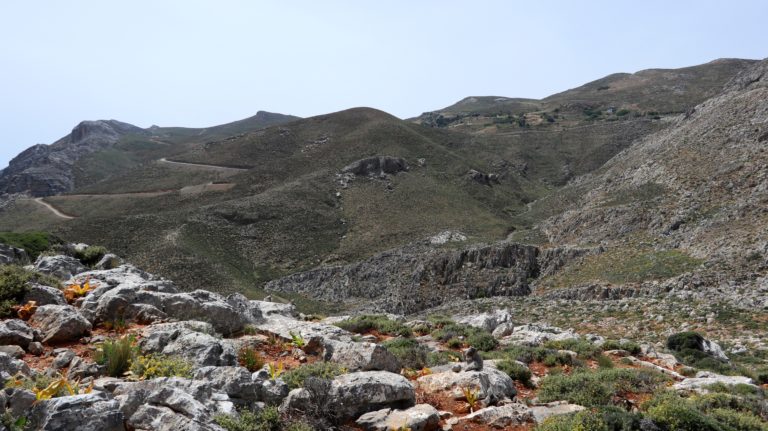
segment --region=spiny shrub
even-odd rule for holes
[[[99,262],[107,253],[108,251],[105,247],[101,246],[89,246],[84,249],[80,251],[77,251],[74,253],[76,258],[81,261],[84,265],[89,266],[93,266]]]
[[[281,431],[282,427],[280,414],[277,407],[269,406],[257,412],[246,410],[239,411],[237,415],[219,415],[215,417],[216,423],[228,431]]]
[[[620,392],[650,393],[666,380],[661,374],[647,370],[621,369],[601,369],[595,372],[582,371],[567,375],[549,375],[542,380],[538,396],[541,401],[546,402],[563,400],[589,407],[605,406],[610,405],[612,397]]]
[[[509,375],[511,379],[521,382],[525,387],[531,388],[534,386],[531,380],[532,374],[529,368],[515,361],[509,360],[504,360],[496,364],[497,368]]]
[[[136,345],[136,338],[132,335],[127,335],[116,339],[110,339],[103,342],[97,351],[95,357],[95,361],[100,365],[105,365],[107,374],[113,377],[120,377],[131,368],[131,363],[140,351]]]
[[[260,353],[255,349],[251,347],[245,346],[238,351],[238,360],[239,364],[247,369],[251,372],[255,372],[261,369],[264,365],[264,361]]]
[[[406,326],[402,323],[391,319],[384,315],[358,315],[337,323],[336,326],[351,332],[362,334],[372,330],[375,330],[383,334],[395,335],[396,336],[408,337],[412,336],[412,332],[410,328]]]
[[[675,394],[666,392],[659,395],[642,405],[646,412],[646,416],[663,429],[672,430],[722,431],[725,429],[714,419],[705,415],[704,413],[698,410],[688,402]]]
[[[49,250],[53,244],[60,244],[61,240],[46,232],[25,232],[21,233],[11,232],[0,232],[0,243],[19,248],[24,249],[27,253],[33,262],[39,255],[45,251]]]
[[[161,377],[175,377],[173,376],[188,378],[192,378],[192,364],[185,360],[178,357],[159,354],[142,355],[135,358],[132,362],[130,368],[131,374],[136,378],[141,380],[150,379]]]
[[[59,281],[52,277],[33,271],[28,270],[18,265],[2,265],[0,268],[0,318],[9,317],[13,316],[12,306],[18,305],[23,296],[27,292],[29,283],[35,283],[47,285],[55,287],[59,287]]]
[[[548,341],[542,345],[545,348],[556,350],[568,350],[576,352],[579,357],[592,359],[596,358],[601,354],[602,350],[601,348],[584,339],[568,339],[566,340],[554,340]]]
[[[452,322],[447,323],[435,330],[431,333],[432,337],[442,342],[447,343],[453,339],[459,340],[463,338],[465,344],[475,347],[478,351],[489,351],[497,348],[498,342],[491,334],[484,330],[467,325]],[[451,347],[461,347],[459,346],[448,346]]]
[[[626,340],[606,340],[600,347],[603,351],[614,350],[623,350],[628,351],[631,355],[637,355],[641,353],[641,349],[640,345],[634,342]]]
[[[422,345],[417,341],[411,338],[396,338],[385,341],[382,345],[392,354],[399,359],[403,367],[414,369],[420,369],[428,366],[428,359],[429,349]]]
[[[348,373],[347,369],[338,364],[330,362],[315,362],[315,363],[304,365],[300,367],[289,370],[282,375],[282,380],[292,389],[303,387],[306,379],[313,377],[330,380],[337,376]]]

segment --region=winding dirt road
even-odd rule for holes
[[[246,168],[240,168],[230,167],[208,164],[199,163],[183,162],[169,160],[166,158],[162,158],[157,161],[163,163],[182,166],[187,166],[201,168],[205,168],[213,170],[221,171],[238,172],[242,172],[250,170]]]
[[[34,201],[43,206],[49,210],[56,216],[63,219],[70,220],[76,218],[63,213],[53,206],[43,200],[45,199],[41,197],[39,198],[35,198]]]

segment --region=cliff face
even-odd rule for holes
[[[26,150],[10,161],[9,166],[0,172],[0,194],[26,193],[36,197],[54,195],[71,191],[74,186],[74,176],[72,168],[76,161],[84,155],[113,146],[125,134],[146,134],[145,130],[135,126],[114,120],[100,120],[98,121],[85,121],[76,126],[69,135],[50,145],[36,145]]]
[[[266,289],[278,292],[302,294],[318,300],[348,302],[361,310],[390,312],[407,314],[416,312],[454,300],[496,296],[523,296],[531,293],[531,284],[541,273],[545,273],[569,260],[582,255],[591,250],[557,249],[542,250],[534,246],[509,243],[499,243],[460,250],[427,249],[418,246],[392,250],[378,254],[364,261],[344,266],[321,268],[293,275],[267,283]]]

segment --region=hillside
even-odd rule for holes
[[[540,111],[524,114],[525,127],[502,121],[486,127],[428,127],[369,108],[356,108],[306,119],[263,113],[235,123],[203,129],[164,128],[132,129],[122,132],[100,149],[85,152],[72,162],[73,181],[65,193],[34,200],[19,196],[7,200],[0,210],[0,224],[11,230],[47,230],[73,241],[102,244],[151,271],[174,279],[183,289],[204,286],[221,291],[238,291],[262,298],[264,286],[311,309],[365,304],[368,298],[391,310],[414,312],[450,298],[536,293],[538,284],[560,285],[554,274],[564,265],[569,272],[596,253],[593,246],[613,231],[601,227],[602,214],[585,213],[595,205],[580,201],[591,190],[602,190],[596,178],[646,142],[673,135],[699,115],[700,106],[686,119],[677,114],[608,114],[599,109],[586,116],[580,107],[589,94],[599,91],[602,104],[619,97],[637,108],[663,110],[660,88],[674,84],[686,90],[675,104],[697,103],[753,62],[727,59],[676,71],[647,71],[609,77],[611,89],[596,90],[602,80],[537,102],[561,110],[554,121],[533,122],[533,116],[542,119]],[[586,207],[580,217],[544,220],[559,214],[575,201]],[[506,246],[509,239],[538,246],[522,253]],[[688,269],[688,260],[682,267],[648,277],[673,277]],[[617,233],[635,229],[638,224],[616,222]],[[694,250],[681,254],[692,263],[704,258]],[[351,283],[374,283],[358,291],[346,292]],[[446,232],[457,241],[427,241]],[[516,99],[509,106],[531,106],[535,101]],[[655,186],[639,187],[641,196],[656,192]],[[642,218],[642,212],[627,206],[626,214]],[[482,99],[488,109],[501,101]],[[732,124],[743,124],[747,119],[733,117]],[[643,165],[635,158],[624,167]],[[461,269],[466,263],[481,271]],[[79,142],[75,133],[65,142]],[[632,195],[616,191],[622,200]],[[611,187],[630,184],[617,180]],[[461,106],[477,103],[467,99]],[[386,274],[377,267],[391,268]]]

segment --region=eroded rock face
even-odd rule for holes
[[[252,374],[245,367],[235,366],[225,366],[221,367],[211,366],[206,366],[195,371],[194,379],[208,381],[217,390],[226,393],[233,402],[240,404],[248,404],[260,400],[260,385],[252,379]]]
[[[33,420],[31,424],[33,429],[49,431],[70,430],[84,430],[125,431],[124,417],[116,400],[109,399],[104,392],[93,392],[88,394],[59,397],[41,401],[34,404],[30,416]]]
[[[510,334],[500,340],[501,344],[506,345],[522,345],[534,347],[538,346],[548,341],[559,341],[579,338],[578,334],[571,330],[565,330],[555,327],[543,324],[528,324],[515,327]]]
[[[128,133],[135,134],[143,134],[148,132],[133,125],[113,120],[100,120],[98,121],[85,121],[76,126],[69,135],[50,145],[38,144],[27,149],[10,161],[8,167],[0,171],[0,194],[28,193],[36,197],[53,195],[71,191],[74,187],[74,174],[72,169],[76,161],[85,155],[111,146],[118,142],[120,137]]]
[[[35,301],[38,306],[47,305],[66,305],[67,303],[65,298],[61,290],[53,287],[37,284],[31,284],[28,288],[21,302],[26,303],[30,301]]]
[[[32,328],[25,322],[19,319],[10,319],[6,320],[0,321],[0,345],[17,345],[25,349],[26,349],[31,342],[34,341],[34,333]]]
[[[390,312],[400,314],[409,314],[440,304],[453,298],[468,298],[496,296],[522,296],[530,293],[529,281],[538,275],[540,263],[537,259],[539,248],[532,246],[504,243],[474,247],[464,250],[439,250],[432,247],[427,248],[399,249],[380,253],[364,261],[350,265],[318,269],[293,275],[267,283],[266,290],[304,294],[317,299],[329,301],[350,301],[362,304],[361,311]]]
[[[0,352],[0,380],[5,381],[18,373],[25,376],[31,376],[35,374],[26,363],[18,359],[13,358],[12,355]]]
[[[469,388],[478,391],[478,398],[486,405],[494,405],[500,401],[513,399],[517,393],[513,381],[507,374],[492,367],[485,367],[480,371],[468,371],[454,372],[450,371],[430,374],[417,378],[419,387],[429,392],[445,391],[455,399],[462,399],[464,395],[462,389]]]
[[[394,174],[408,170],[408,166],[405,160],[399,157],[383,156],[378,156],[359,160],[343,168],[341,173],[350,173],[359,176],[382,176],[388,174]]]
[[[164,431],[186,430],[195,431],[224,431],[214,421],[215,415],[221,413],[226,414],[234,412],[234,407],[226,394],[214,391],[209,383],[201,381],[175,377],[171,378],[162,378],[138,382],[126,382],[117,385],[113,393],[125,418],[126,425],[131,429],[140,429]]]
[[[365,413],[386,408],[407,408],[415,405],[415,391],[413,385],[404,377],[398,374],[382,371],[369,371],[352,373],[336,377],[322,391],[325,395],[320,399],[314,396],[305,388],[292,390],[281,406],[281,410],[306,410],[310,404],[319,402],[323,405],[315,406],[324,410],[328,410],[341,422],[353,419]]]
[[[217,338],[211,334],[215,333],[213,326],[205,322],[189,321],[158,324],[147,327],[143,333],[143,337],[139,345],[143,351],[153,353],[160,353],[182,357],[190,361],[198,367],[215,366],[233,366],[237,364],[236,353],[232,343],[228,340]]]
[[[324,360],[340,364],[353,371],[373,371],[377,370],[398,373],[401,368],[400,362],[395,356],[382,346],[374,343],[360,342],[347,342],[328,339],[322,342],[324,350],[323,355]]]
[[[475,314],[459,318],[456,320],[460,323],[479,328],[492,333],[499,325],[507,323],[512,323],[513,317],[511,313],[507,310],[496,310],[491,312]]]
[[[533,420],[533,414],[530,408],[523,404],[517,403],[512,403],[499,406],[485,407],[459,419],[458,424],[467,423],[475,423],[487,425],[496,428],[503,429],[511,426],[524,424]]]
[[[755,387],[754,381],[751,378],[743,376],[726,376],[707,371],[700,371],[696,373],[695,377],[685,379],[674,384],[674,389],[680,391],[689,391],[701,393],[705,393],[709,392],[706,388],[711,385],[719,383],[727,385],[734,385],[741,384]]]
[[[56,256],[40,256],[35,263],[35,270],[39,272],[53,276],[63,280],[67,280],[78,274],[87,271],[87,268],[77,259],[70,256],[58,255]]]
[[[67,305],[46,305],[38,308],[30,320],[30,324],[37,327],[43,332],[43,343],[51,343],[76,340],[90,333],[92,326],[90,322],[78,312],[77,308]]]
[[[29,263],[29,257],[25,250],[6,245],[7,244],[0,244],[0,264],[16,264],[23,265]]]
[[[364,414],[357,419],[356,424],[366,431],[389,431],[395,429],[409,429],[413,431],[432,431],[438,428],[440,419],[439,412],[432,406],[428,404],[420,404],[405,410],[384,409]]]

